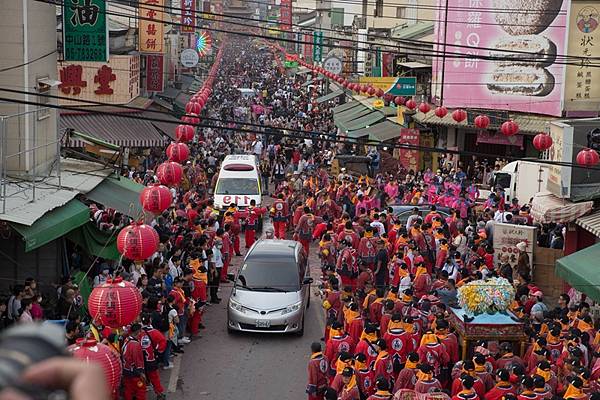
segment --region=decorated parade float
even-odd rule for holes
[[[458,289],[458,307],[450,308],[450,315],[449,322],[459,337],[459,342],[462,349],[462,359],[466,359],[468,354],[472,353],[471,349],[474,347],[474,343],[481,340],[513,343],[513,349],[518,350],[523,354],[526,340],[523,323],[515,314],[510,311],[510,307],[515,297],[515,289],[509,281],[503,278],[493,278],[489,279],[473,281],[466,284]]]

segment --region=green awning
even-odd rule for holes
[[[328,94],[320,97],[316,99],[316,103],[320,104],[327,101],[332,100],[339,96],[343,95],[345,93],[343,89],[339,89]]]
[[[359,130],[351,131],[347,133],[348,137],[359,138],[357,137],[369,136],[369,140],[376,141],[385,141],[399,136],[401,126],[393,123],[387,120],[385,120],[370,126]]]
[[[308,80],[300,86],[303,87],[307,87],[313,83],[313,80],[311,79],[309,80]]]
[[[48,212],[30,226],[13,223],[11,225],[23,238],[25,242],[25,251],[29,252],[65,235],[88,222],[90,217],[90,211],[88,207],[80,201],[73,199],[64,205]]]
[[[338,126],[338,122],[343,123],[359,118],[368,114],[372,112],[370,109],[365,106],[361,105],[360,107],[356,107],[340,113],[334,115],[334,123]]]
[[[378,122],[384,120],[385,118],[384,114],[378,111],[373,111],[362,116],[351,120],[346,122],[342,120],[338,126],[337,122],[336,124],[342,131],[347,132],[353,131],[365,128],[374,125]]]
[[[598,261],[600,258],[600,243],[594,245],[557,260],[555,269],[556,275],[562,278],[571,286],[590,297],[596,302],[600,302],[600,276],[598,266]]]
[[[71,231],[66,237],[71,241],[78,245],[91,256],[95,256],[111,260],[117,260],[120,258],[120,254],[117,249],[116,245],[117,233],[111,235],[111,232],[100,231],[94,223],[90,221],[89,222]]]
[[[362,105],[360,102],[355,101],[351,101],[346,103],[345,103],[335,107],[332,110],[333,114],[335,115]]]
[[[133,181],[127,178],[121,177],[118,178],[108,177],[94,189],[86,195],[88,199],[114,209],[133,218],[139,218],[142,214],[142,208],[139,200],[139,196],[144,186]]]

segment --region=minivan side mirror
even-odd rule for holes
[[[308,278],[304,278],[303,283],[303,285],[309,285],[313,283],[314,281],[315,280],[311,277],[306,277]]]

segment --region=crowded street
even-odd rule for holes
[[[77,400],[261,400],[600,400],[600,85],[593,84],[597,58],[592,33],[600,24],[595,2],[510,0],[403,4],[386,2],[284,0],[259,2],[232,0],[195,1],[27,0],[11,3],[0,20],[0,47],[8,59],[0,62],[0,282],[0,400],[68,399]],[[3,43],[16,29],[24,32],[16,40]]]

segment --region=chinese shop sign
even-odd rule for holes
[[[67,61],[107,61],[109,57],[109,47],[108,42],[109,38],[106,11],[106,4],[104,0],[65,0],[63,4],[63,45],[64,59]]]
[[[163,67],[163,55],[147,55],[146,58],[146,87],[147,91],[152,92],[163,92],[163,78],[164,74]]]
[[[195,0],[182,0],[181,31],[183,33],[191,33],[195,32],[195,19],[196,21],[195,12]]]
[[[419,152],[417,149],[401,147],[399,151],[399,160],[402,166],[409,170],[417,171],[419,164]],[[398,144],[418,147],[420,140],[420,133],[419,129],[405,128],[400,128],[400,136],[398,140]]]
[[[164,23],[164,0],[139,0],[139,13],[140,17],[139,24],[139,35],[140,41],[139,48],[141,53],[163,53]]]

